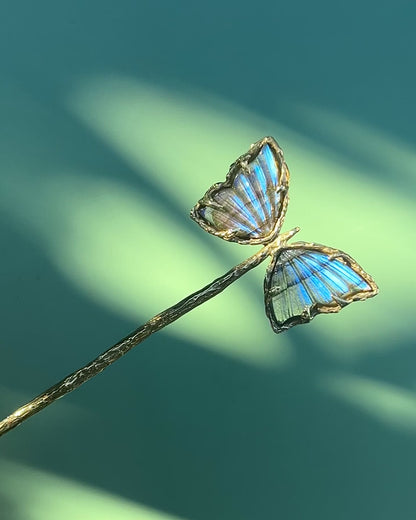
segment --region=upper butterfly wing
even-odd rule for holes
[[[246,244],[256,244],[269,242],[277,235],[281,227],[286,210],[288,199],[289,172],[280,148],[272,137],[265,138],[251,146],[250,150],[231,165],[226,181],[213,185],[191,211],[191,217],[203,228],[210,233],[226,240]]]
[[[267,271],[264,284],[266,313],[275,332],[281,332],[295,325],[309,322],[316,314],[337,312],[353,301],[362,300],[378,294],[378,287],[371,277],[347,254],[335,249],[320,245],[299,242],[277,251]]]

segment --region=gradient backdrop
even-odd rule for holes
[[[256,248],[227,243],[207,234],[188,218],[188,211],[214,181],[223,180],[231,162],[263,135],[274,135],[283,149],[292,174],[291,197],[284,230],[300,225],[299,240],[315,241],[348,251],[373,275],[380,287],[379,297],[276,336],[264,316],[262,288],[264,264],[221,294],[152,338],[81,389],[63,399],[0,440],[0,518],[7,520],[316,520],[414,520],[416,513],[416,362],[414,303],[415,231],[415,3],[410,1],[290,2],[166,2],[97,0],[64,2],[51,1],[3,3],[1,22],[0,132],[1,295],[0,408],[3,416],[92,358],[154,314],[196,290],[255,252]]]

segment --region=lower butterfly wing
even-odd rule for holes
[[[267,271],[264,284],[266,313],[271,323],[273,330],[278,333],[288,329],[295,325],[308,322],[319,313],[330,313],[337,312],[353,301],[363,300],[376,295],[378,291],[378,287],[371,277],[348,255],[344,252],[321,245],[297,242],[276,252]]]
[[[251,146],[250,150],[235,161],[231,166],[225,182],[218,183],[211,187],[191,211],[191,217],[204,229],[210,233],[226,240],[246,244],[255,244],[266,243],[272,240],[278,233],[282,224],[288,201],[287,195],[289,179],[289,172],[283,157],[282,151],[275,140],[271,137],[266,137]]]

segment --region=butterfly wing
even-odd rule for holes
[[[225,182],[216,184],[210,188],[204,196],[191,211],[191,217],[204,229],[210,233],[226,240],[246,244],[257,244],[271,242],[277,235],[281,227],[286,210],[288,199],[289,172],[280,148],[272,137],[266,137],[251,146],[250,150],[239,158],[231,166]]]
[[[267,271],[264,284],[266,313],[275,332],[279,333],[295,325],[308,322],[319,313],[328,313],[337,312],[353,301],[363,300],[378,294],[378,287],[370,276],[348,255],[344,252],[321,245],[298,242],[277,251]]]

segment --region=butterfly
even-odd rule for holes
[[[270,247],[271,262],[267,270],[264,282],[265,310],[274,331],[279,333],[296,325],[309,322],[319,313],[335,313],[353,301],[364,300],[377,294],[379,289],[371,276],[365,272],[357,262],[343,251],[314,243],[298,242],[288,245],[288,241],[300,228],[280,234],[288,204],[289,172],[280,147],[273,137],[265,137],[251,146],[249,151],[241,156],[231,165],[225,181],[214,184],[191,210],[191,217],[206,231],[225,240],[242,244],[260,244]]]

